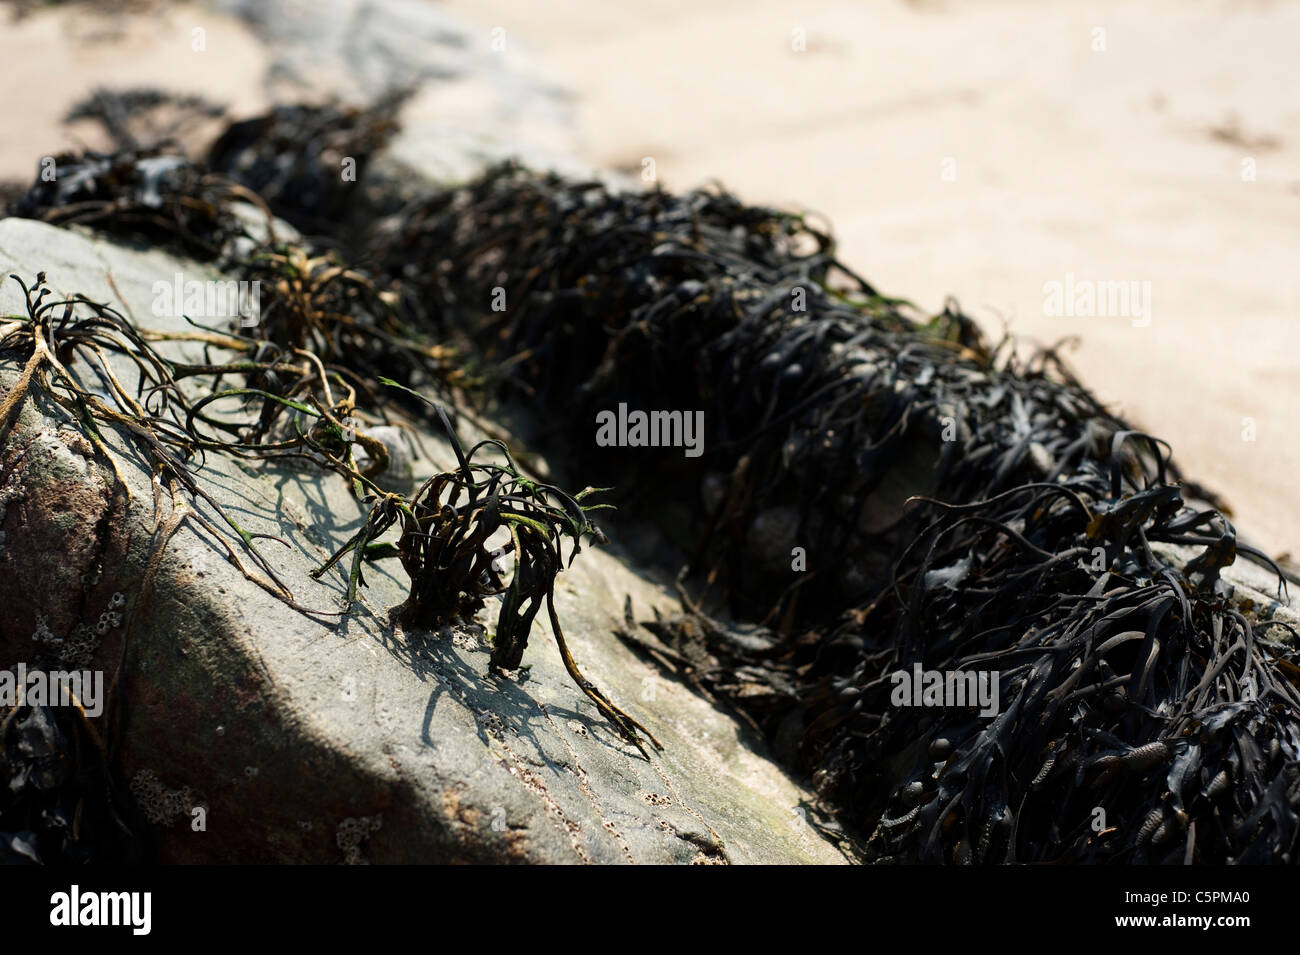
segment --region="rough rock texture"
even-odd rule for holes
[[[120,764],[157,838],[162,861],[413,862],[454,861],[609,862],[838,862],[847,856],[808,819],[810,794],[786,776],[734,719],[638,659],[612,635],[628,594],[642,620],[652,606],[676,608],[666,591],[609,552],[589,548],[560,578],[556,602],[569,643],[587,675],[652,730],[666,749],[648,762],[618,738],[567,678],[545,624],[535,626],[523,670],[513,678],[488,678],[484,625],[445,629],[438,633],[404,632],[389,623],[389,611],[406,597],[404,574],[395,563],[372,565],[360,604],[345,618],[301,615],[245,579],[214,544],[185,524],[168,542],[151,596],[139,592],[151,541],[154,500],[148,475],[118,435],[106,432],[131,500],[54,403],[37,394],[26,400],[0,460],[0,607],[0,668],[29,659],[34,635],[51,642],[82,636],[118,591],[127,597],[122,626],[80,647],[110,679],[121,659],[126,720]],[[202,474],[247,530],[284,537],[258,544],[302,605],[336,611],[345,586],[341,572],[314,582],[306,575],[357,529],[364,513],[338,476],[306,470],[253,466],[210,454]],[[0,219],[0,272],[30,279],[44,270],[53,289],[113,303],[146,327],[181,327],[180,320],[151,315],[152,282],[217,277],[198,265],[25,220]],[[425,433],[420,440],[436,460],[414,459],[416,479],[452,464],[450,448]],[[0,316],[22,310],[18,285],[0,284]],[[0,390],[16,380],[15,364],[0,361]],[[497,607],[491,601],[479,618],[490,629]],[[206,831],[190,825],[198,807],[205,809]]]

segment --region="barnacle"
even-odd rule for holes
[[[336,829],[336,844],[344,853],[344,864],[367,864],[361,850],[361,845],[370,835],[382,828],[384,816],[380,813],[373,816],[349,817],[340,822]],[[310,828],[309,822],[304,828]]]
[[[148,821],[154,825],[170,826],[176,817],[189,814],[196,805],[195,795],[189,787],[174,789],[167,787],[152,769],[141,769],[130,779],[130,790]]]

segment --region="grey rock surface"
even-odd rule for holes
[[[664,589],[610,552],[589,547],[559,579],[556,602],[567,640],[587,676],[651,729],[666,748],[648,761],[615,735],[567,677],[545,624],[535,626],[522,670],[506,679],[486,675],[496,604],[491,600],[474,623],[430,633],[403,631],[389,615],[406,597],[406,578],[395,561],[371,565],[359,605],[344,617],[300,614],[245,578],[208,536],[186,523],[167,542],[152,591],[141,593],[156,505],[150,474],[119,434],[106,432],[130,499],[57,405],[33,393],[0,453],[0,607],[0,668],[30,658],[34,636],[81,654],[110,678],[121,664],[125,720],[120,763],[153,828],[163,861],[369,862],[832,863],[848,860],[841,848],[805,821],[811,795],[779,769],[736,720],[642,661],[612,635],[628,594],[641,619],[653,608],[677,609]],[[313,582],[308,575],[359,527],[365,513],[337,475],[209,457],[201,472],[209,487],[249,531],[282,537],[257,544],[302,605],[337,612],[346,585],[341,571]],[[181,319],[152,315],[153,282],[219,278],[203,265],[12,217],[0,221],[0,272],[30,279],[44,270],[53,289],[111,303],[144,327],[180,329]],[[413,459],[416,480],[452,465],[450,447],[426,433],[420,441],[432,459]],[[127,597],[122,625],[91,639],[86,628],[121,593]],[[20,289],[8,278],[0,286],[0,317],[22,311]],[[0,363],[0,389],[11,389],[18,370],[11,358]],[[206,830],[194,830],[195,808],[205,810]]]
[[[311,4],[289,0],[206,0],[207,7],[240,18],[267,47],[270,66],[264,81],[267,94],[273,102],[294,103],[331,98],[356,105],[370,105],[395,89],[413,93],[400,112],[401,131],[374,161],[373,173],[448,184],[466,181],[487,166],[514,157],[534,167],[589,177],[597,172],[572,158],[579,152],[572,93],[545,80],[514,35],[501,26],[463,24],[435,5],[417,0],[317,0]]]

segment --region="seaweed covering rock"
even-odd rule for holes
[[[1284,573],[1240,540],[1223,507],[1180,477],[1163,443],[1106,411],[1049,349],[1022,360],[1006,340],[992,346],[954,303],[925,323],[837,260],[831,236],[804,217],[746,205],[725,193],[622,192],[505,166],[373,221],[356,239],[367,268],[358,271],[303,250],[265,249],[243,267],[284,271],[280,319],[267,320],[265,343],[225,338],[226,347],[255,353],[244,374],[282,373],[273,350],[316,349],[329,362],[355,350],[337,346],[361,324],[374,351],[360,369],[372,381],[389,350],[436,381],[443,353],[406,335],[434,327],[476,343],[503,389],[555,418],[556,449],[590,477],[620,484],[627,513],[652,516],[691,556],[681,580],[682,613],[626,626],[626,637],[747,717],[847,820],[867,832],[870,858],[909,861],[1294,861],[1300,830],[1300,702],[1294,633],[1277,604],[1233,584],[1242,558]],[[88,166],[86,194],[35,187],[25,201],[47,221],[104,221],[142,207],[163,225],[170,179],[160,173],[109,180]],[[708,438],[698,459],[674,449],[604,448],[591,441],[596,413],[622,406],[703,410]],[[233,136],[231,168],[281,198],[287,216],[305,215],[295,190],[314,175],[290,136],[277,136],[265,157],[259,137],[305,116],[280,112],[247,144]],[[892,691],[913,670],[989,678],[995,705],[900,705]],[[294,388],[315,388],[316,372],[305,365],[261,406],[277,417]],[[314,410],[337,444],[344,407],[318,398]],[[399,326],[375,320],[390,307],[405,318]],[[394,208],[381,197],[349,212]],[[197,363],[195,375],[235,372]],[[182,219],[181,235],[204,232]]]
[[[340,598],[347,597],[350,576],[312,573],[366,526],[376,500],[411,507],[394,492],[365,499],[355,489],[349,436],[331,410],[326,388],[341,396],[350,378],[296,352],[292,360],[261,362],[252,338],[198,328],[149,308],[154,278],[181,269],[203,281],[221,281],[221,273],[159,252],[14,217],[0,221],[0,270],[32,275],[35,263],[55,263],[38,281],[0,283],[0,313],[5,314],[0,399],[6,486],[0,601],[17,612],[0,616],[0,668],[32,660],[34,652],[59,659],[67,637],[108,610],[120,614],[85,664],[105,672],[103,716],[84,719],[62,706],[34,745],[26,709],[0,711],[6,791],[0,795],[0,837],[8,860],[120,858],[126,851],[154,853],[158,862],[844,862],[847,854],[813,828],[790,826],[791,813],[812,795],[777,768],[731,720],[654,670],[609,635],[627,592],[641,607],[670,606],[661,590],[599,548],[584,548],[556,585],[540,519],[578,518],[578,501],[491,467],[493,442],[461,452],[451,435],[408,422],[414,475],[461,473],[461,497],[450,508],[412,507],[426,527],[454,521],[456,510],[467,517],[446,537],[453,581],[519,580],[498,620],[496,646],[483,622],[453,619],[434,630],[396,620],[412,593],[399,562],[364,552],[365,588],[340,627]],[[622,737],[562,654],[524,642],[540,601],[557,643],[562,618],[565,644],[611,699],[630,702],[664,746],[650,762]],[[543,562],[525,578],[489,564],[476,537],[487,520],[536,522],[535,535],[520,536],[523,563]],[[232,396],[228,414],[206,405],[220,376],[278,375],[280,384]],[[242,430],[263,408],[280,407],[266,442]],[[58,562],[47,587],[28,584],[47,556]],[[68,514],[46,502],[102,499]],[[85,801],[72,846],[61,828]],[[83,779],[67,770],[81,765],[100,774]],[[475,613],[472,600],[459,600],[456,612]]]
[[[55,155],[27,191],[8,202],[5,214],[62,225],[80,223],[118,232],[179,241],[190,254],[209,259],[219,258],[233,241],[248,234],[242,219],[230,208],[233,201],[242,200],[260,203],[256,195],[192,162],[174,148],[161,146],[106,154],[90,152]]]
[[[508,383],[549,407],[587,415],[625,401],[632,407],[705,407],[711,448],[696,464],[666,452],[596,452],[581,436],[570,436],[572,451],[622,477],[635,467],[654,475],[646,495],[663,505],[687,483],[714,480],[708,512],[697,512],[694,568],[724,582],[732,612],[774,627],[762,638],[713,620],[687,596],[684,616],[652,626],[703,687],[730,699],[794,757],[847,817],[870,832],[871,857],[915,861],[1296,861],[1300,714],[1293,630],[1265,605],[1242,600],[1220,574],[1240,557],[1273,566],[1240,540],[1223,511],[1191,502],[1161,443],[1106,412],[1049,350],[1023,362],[1004,346],[990,347],[954,305],[922,325],[835,260],[831,240],[801,217],[746,206],[724,194],[622,193],[503,167],[461,191],[431,198],[390,236],[388,261],[395,274],[421,262],[431,290],[459,312],[508,372]],[[920,664],[927,671],[997,674],[997,716],[981,716],[970,706],[904,707],[891,698],[894,678]],[[817,574],[791,573],[781,589],[747,557],[753,526],[779,506],[799,508],[798,539]],[[511,304],[504,312],[483,307],[499,288]]]

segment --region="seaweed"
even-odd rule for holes
[[[268,536],[245,532],[199,478],[191,461],[198,444],[184,426],[189,404],[175,377],[173,364],[121,313],[83,297],[53,298],[41,272],[30,287],[18,276],[10,276],[24,291],[26,313],[0,317],[0,352],[21,362],[22,371],[0,404],[0,441],[7,440],[22,403],[36,391],[58,405],[84,436],[94,454],[115,477],[114,496],[132,497],[104,434],[111,427],[138,453],[151,472],[154,502],[149,553],[131,613],[131,620],[149,600],[167,541],[186,520],[205,530],[232,562],[249,579],[298,610],[305,611],[259,551],[255,540]],[[111,758],[124,722],[120,681],[128,644],[124,636],[118,665],[108,690],[107,727],[101,734],[87,721],[79,705],[65,711],[36,706],[15,705],[0,721],[0,741],[9,778],[0,807],[1,847],[10,860],[86,862],[97,858],[130,859],[142,851],[135,819]],[[114,364],[111,356],[135,371],[135,387]]]
[[[258,247],[242,263],[238,272],[243,280],[259,282],[270,300],[260,311],[258,326],[264,340],[281,348],[312,350],[323,362],[346,366],[353,376],[365,380],[372,394],[380,377],[397,375],[410,384],[446,389],[470,386],[473,382],[456,347],[434,341],[413,318],[412,310],[400,292],[382,286],[364,269],[344,266],[334,251],[322,251],[289,242]]]
[[[270,212],[257,194],[194,163],[170,146],[156,146],[106,154],[93,152],[61,154],[53,158],[57,175],[53,178],[38,177],[25,193],[7,203],[5,214],[41,220],[56,225],[82,224],[121,234],[176,241],[190,254],[209,261],[229,254],[236,240],[250,238],[247,224],[232,207],[242,201],[263,213],[267,231],[274,237],[274,225]]]
[[[411,254],[426,267],[424,287],[495,361],[499,388],[578,419],[622,401],[634,407],[706,407],[712,448],[696,463],[665,452],[598,450],[570,431],[560,448],[604,480],[637,483],[648,511],[697,496],[679,617],[626,625],[623,637],[749,719],[847,821],[870,833],[869,859],[943,862],[1296,861],[1300,715],[1293,631],[1264,608],[1243,604],[1219,572],[1241,558],[1272,569],[1282,595],[1289,575],[1242,541],[1217,501],[1181,478],[1161,444],[1110,413],[1077,381],[1054,348],[1021,358],[1007,338],[991,346],[955,303],[923,322],[836,261],[831,238],[798,215],[745,206],[726,194],[623,193],[506,166],[414,208],[380,257],[392,275],[408,274]],[[953,673],[996,672],[1000,678],[997,716],[983,718],[972,707],[901,707],[891,699],[891,676],[916,666]],[[797,516],[776,550],[805,546],[812,571],[764,568],[759,544],[781,508]],[[512,305],[503,313],[475,306],[503,287]]]
[[[81,864],[140,862],[143,854],[136,820],[120,794],[121,784],[98,742],[98,734],[79,707],[15,706],[0,716],[0,762],[5,766],[9,784],[0,788],[0,864]]]
[[[445,407],[422,392],[441,389],[448,409],[478,380],[548,416],[551,440],[591,483],[619,485],[619,513],[655,520],[681,546],[681,614],[637,624],[630,611],[621,636],[751,722],[847,823],[866,832],[869,859],[935,862],[1295,862],[1300,815],[1300,678],[1293,630],[1265,606],[1251,606],[1222,578],[1223,569],[1246,559],[1294,579],[1240,539],[1221,501],[1182,477],[1163,444],[1109,412],[1075,378],[1055,348],[1022,357],[1008,337],[991,344],[954,301],[926,320],[837,260],[832,234],[803,215],[746,205],[723,191],[631,193],[505,165],[467,185],[400,204],[398,187],[384,183],[363,204],[335,192],[343,216],[368,227],[351,238],[287,245],[273,239],[234,260],[274,290],[259,332],[199,329],[191,337],[236,353],[230,361],[165,366],[151,393],[188,376],[213,376],[207,395],[169,407],[174,428],[154,425],[159,444],[196,453],[302,457],[340,473],[370,505],[366,525],[316,573],[349,559],[348,598],[362,585],[365,561],[399,557],[412,585],[398,616],[411,626],[432,626],[502,597],[492,667],[517,667],[543,602],[569,674],[627,740],[650,735],[581,676],[566,649],[553,604],[554,579],[585,537],[599,539],[586,498],[525,477],[505,444],[491,439],[464,451]],[[384,453],[366,442],[393,367],[449,438],[458,463],[407,497],[376,488]],[[321,171],[282,130],[307,130],[330,115],[286,112],[227,138],[221,168],[268,192],[286,217],[308,225]],[[575,424],[622,402],[638,408],[704,408],[710,438],[699,460],[666,450],[597,448]],[[915,668],[999,676],[995,716],[969,706],[903,707],[891,700],[892,675]],[[84,207],[76,194],[46,196],[45,214],[105,224],[139,209],[140,173],[132,172]],[[170,233],[212,233],[239,193],[216,193],[213,218]],[[484,357],[474,380],[454,368],[468,356],[463,339]],[[517,568],[508,586],[495,562],[513,552]],[[363,145],[381,140],[359,121],[348,129]],[[686,518],[670,529],[662,515],[686,500]],[[807,572],[777,558],[806,549]],[[511,304],[502,312],[488,306],[500,289]],[[356,240],[355,262],[335,250]],[[245,410],[216,414],[217,401]]]
[[[410,595],[399,611],[399,618],[414,627],[433,629],[457,617],[467,617],[482,606],[484,596],[503,594],[490,664],[493,671],[518,669],[536,616],[544,601],[563,664],[577,686],[615,728],[645,756],[638,730],[658,749],[663,748],[645,727],[618,707],[582,674],[568,649],[554,605],[554,580],[564,566],[564,539],[570,540],[569,565],[580,551],[583,536],[605,542],[604,534],[589,520],[589,512],[609,505],[579,503],[599,489],[589,488],[571,496],[554,486],[529,480],[520,471],[505,444],[489,437],[465,451],[443,408],[434,407],[457,458],[458,468],[431,476],[410,499],[391,492],[375,499],[363,528],[312,575],[318,577],[351,552],[353,557],[349,578],[349,600],[354,599],[358,583],[364,584],[362,560],[397,554],[411,583]],[[502,582],[499,560],[512,552],[517,561],[509,587]],[[375,542],[394,525],[400,526],[400,537],[394,549],[380,549]],[[503,455],[506,463],[479,463],[475,458],[491,448]],[[510,538],[500,546],[489,550],[489,540],[504,528]],[[389,386],[404,387],[385,379]]]
[[[734,615],[789,623],[799,617],[799,606],[828,608],[869,595],[884,579],[892,516],[862,513],[907,451],[915,451],[920,424],[950,390],[978,391],[991,357],[960,312],[949,310],[922,329],[908,319],[904,302],[884,296],[836,259],[832,239],[803,216],[746,206],[725,193],[615,193],[596,183],[574,183],[507,164],[460,190],[429,198],[408,210],[401,225],[376,235],[376,267],[392,278],[413,281],[448,314],[457,313],[467,334],[499,368],[497,383],[537,407],[564,407],[568,421],[625,403],[636,408],[703,407],[709,438],[703,458],[693,466],[676,453],[600,448],[569,434],[563,448],[595,479],[624,488],[624,502],[651,487],[653,500],[714,498],[694,539],[678,539],[699,567],[715,575]],[[753,559],[755,528],[765,514],[793,509],[797,519],[786,546],[843,557],[838,574],[811,574],[789,587],[788,563],[772,572]],[[511,306],[503,312],[479,307],[502,287]],[[1079,415],[1101,411],[1080,397]],[[951,359],[972,355],[976,369]],[[706,475],[719,489],[711,496],[704,486]]]
[[[197,94],[177,94],[150,87],[107,88],[99,87],[71,107],[64,118],[65,124],[88,119],[99,124],[117,152],[131,152],[180,145],[199,123],[218,119],[225,115],[225,107]]]
[[[65,155],[56,158],[57,180],[38,179],[6,208],[8,214],[37,218],[56,224],[80,223],[111,233],[170,239],[201,259],[215,262],[227,274],[260,289],[258,314],[244,317],[242,326],[219,330],[223,343],[259,341],[258,353],[268,356],[311,349],[330,368],[341,371],[369,397],[375,393],[378,374],[397,375],[412,385],[442,390],[474,386],[473,365],[438,333],[436,317],[406,288],[396,283],[381,283],[362,265],[345,265],[330,240],[320,242],[282,234],[269,206],[258,193],[167,146],[108,154]],[[424,406],[407,401],[408,408],[424,414]]]
[[[398,131],[397,113],[410,93],[398,90],[365,109],[337,103],[277,106],[261,116],[231,124],[211,146],[205,161],[213,171],[227,176],[260,195],[276,213],[304,231],[346,241],[351,212],[364,204],[358,196],[382,193],[368,188],[366,173],[371,160]],[[379,210],[366,209],[371,217]]]
[[[401,325],[382,323],[387,303],[365,276],[320,258],[312,261],[299,246],[262,247],[250,259],[249,272],[272,275],[271,305],[256,337],[198,326],[191,332],[142,332],[118,312],[80,296],[48,302],[43,273],[32,288],[13,275],[25,292],[28,312],[0,328],[0,350],[16,353],[24,364],[21,377],[0,406],[0,438],[5,434],[20,402],[34,384],[73,414],[104,458],[117,469],[96,428],[104,423],[126,430],[158,475],[155,496],[165,483],[173,499],[172,515],[157,531],[164,540],[187,518],[210,532],[245,576],[301,612],[307,612],[255,546],[256,535],[244,531],[206,488],[190,463],[197,455],[218,452],[246,458],[306,460],[345,477],[358,495],[375,494],[365,527],[322,571],[356,548],[349,586],[349,602],[362,579],[360,559],[393,522],[403,523],[399,551],[412,583],[411,597],[400,616],[411,626],[430,627],[478,608],[484,595],[504,593],[493,668],[517,668],[538,608],[545,601],[564,664],[577,684],[626,738],[643,750],[637,730],[655,739],[583,677],[567,648],[553,604],[553,581],[563,564],[563,536],[572,540],[569,562],[579,553],[581,536],[601,537],[579,501],[590,491],[571,497],[555,486],[530,481],[518,469],[505,444],[492,438],[464,453],[444,411],[417,392],[377,374],[377,365],[398,366],[393,356],[437,364],[447,353],[404,337]],[[462,462],[458,472],[431,477],[413,498],[382,492],[372,480],[389,464],[386,446],[366,432],[357,392],[378,408],[372,386],[391,385],[433,408]],[[195,364],[164,357],[153,342],[187,340],[234,353],[231,359]],[[135,394],[121,384],[107,356],[111,353],[130,360],[140,371]],[[108,400],[87,388],[65,366],[75,355],[89,363]],[[508,550],[517,554],[517,570],[509,589],[502,585],[493,562]],[[224,529],[195,508],[174,504],[179,490],[210,508],[227,525]],[[510,542],[491,554],[484,548],[488,537],[502,527],[509,531]],[[491,446],[505,455],[506,465],[476,463],[475,455]],[[211,387],[183,390],[181,381],[210,378]],[[355,447],[365,450],[367,463],[358,466]],[[256,569],[246,566],[239,554],[250,556]],[[219,403],[237,406],[218,414]],[[149,570],[155,572],[160,542]],[[232,376],[243,384],[221,385]]]
[[[869,857],[930,861],[1195,861],[1211,863],[1294,860],[1300,802],[1300,701],[1288,624],[1250,619],[1234,604],[1232,588],[1217,576],[1237,545],[1232,525],[1215,511],[1185,508],[1178,489],[1151,476],[1130,482],[1115,470],[1090,465],[1060,484],[1028,484],[962,507],[918,498],[913,505],[933,516],[896,564],[895,583],[881,601],[844,621],[829,641],[861,641],[861,660],[809,706],[809,734],[819,755],[824,791],[878,815]],[[927,720],[915,710],[891,707],[889,675],[919,664],[934,671],[998,671],[1001,685],[999,714],[986,721],[967,711],[940,711]],[[880,770],[921,739],[931,756],[899,783]],[[1183,562],[1159,545],[1206,543],[1201,556]]]
[[[69,419],[79,425],[99,456],[110,465],[120,486],[126,486],[100,431],[104,425],[117,427],[143,455],[154,475],[155,514],[161,514],[160,498],[164,486],[173,502],[172,513],[163,523],[167,536],[186,519],[210,533],[245,577],[295,608],[306,610],[294,601],[290,590],[255,546],[255,539],[269,536],[246,532],[201,482],[189,462],[196,449],[210,445],[186,430],[194,410],[177,382],[173,363],[162,355],[129,320],[111,308],[78,295],[52,300],[42,272],[30,287],[17,275],[10,276],[24,291],[27,315],[9,316],[0,329],[0,352],[13,354],[23,363],[21,375],[0,404],[0,439],[6,438],[21,403],[34,385],[68,413]],[[139,372],[134,393],[122,383],[108,356],[125,358]],[[100,387],[92,390],[68,368],[75,357],[85,363]],[[194,507],[180,502],[182,494],[211,508],[224,527]],[[239,553],[247,555],[257,570],[246,565]]]
[[[23,371],[0,403],[0,441],[7,440],[19,407],[36,390],[62,408],[116,477],[117,488],[131,498],[104,433],[111,428],[127,441],[154,474],[152,540],[131,618],[149,601],[167,541],[186,520],[202,528],[246,577],[303,614],[338,615],[302,606],[258,548],[259,539],[280,539],[244,530],[206,485],[200,460],[210,452],[267,460],[298,458],[339,474],[373,504],[362,531],[313,575],[318,576],[354,549],[348,604],[363,579],[360,559],[380,559],[388,547],[400,555],[412,581],[411,596],[399,615],[411,627],[431,627],[479,608],[483,596],[504,594],[492,670],[518,668],[536,612],[544,600],[563,663],[576,684],[621,734],[646,755],[641,735],[661,749],[651,734],[583,676],[567,647],[553,601],[554,578],[564,566],[564,537],[570,538],[569,563],[578,555],[581,538],[604,539],[587,514],[602,505],[580,504],[593,490],[574,495],[524,477],[503,442],[488,440],[464,452],[443,409],[434,406],[461,464],[456,472],[432,477],[411,499],[381,491],[372,480],[388,465],[387,447],[366,432],[357,402],[359,388],[370,399],[365,373],[341,363],[370,342],[392,343],[343,292],[333,313],[313,294],[336,280],[353,291],[374,292],[363,277],[334,267],[321,274],[296,247],[262,253],[293,280],[272,294],[280,309],[263,330],[284,342],[196,326],[193,331],[146,331],[109,306],[79,295],[54,299],[41,272],[31,286],[11,275],[24,292],[27,313],[2,317],[0,352],[18,361]],[[78,861],[133,858],[143,851],[139,824],[117,777],[113,757],[124,722],[120,682],[130,624],[109,691],[108,728],[101,734],[81,716],[18,705],[0,718],[0,745],[9,779],[0,808],[0,852],[9,861]],[[190,341],[228,353],[228,359],[194,364],[166,356],[155,345],[167,341]],[[396,549],[375,540],[398,518],[403,530]],[[496,561],[513,551],[517,569],[507,589]],[[503,527],[511,539],[496,550],[487,549],[488,537]],[[505,456],[504,466],[474,460],[490,447]],[[404,341],[401,354],[440,357],[425,347]],[[381,376],[378,381],[432,404],[417,393]],[[210,380],[209,387],[184,388],[189,379]],[[216,412],[222,401],[238,405],[234,411]],[[134,383],[114,366],[134,368]],[[319,346],[332,361],[327,363],[308,346]],[[368,459],[359,465],[353,449],[360,447]],[[243,383],[222,387],[228,377]]]

